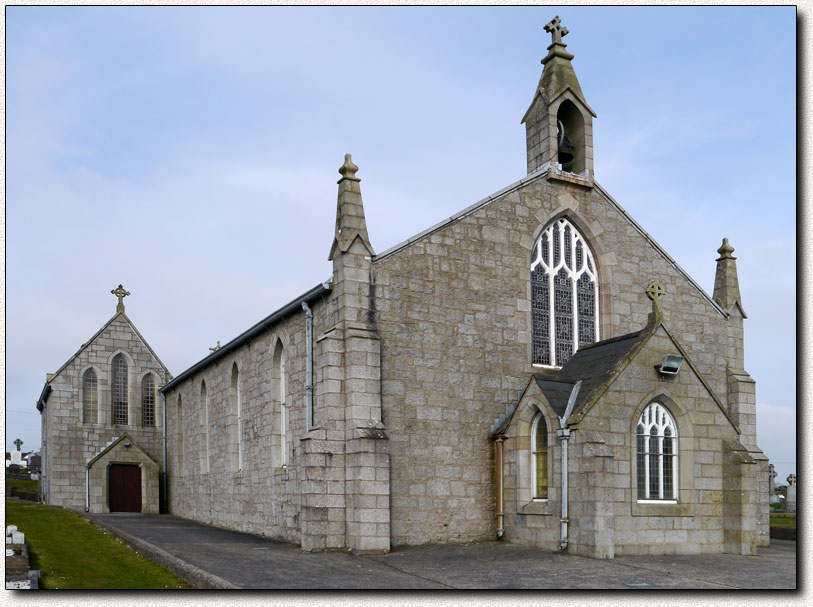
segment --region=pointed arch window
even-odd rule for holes
[[[185,460],[184,449],[184,422],[182,397],[179,393],[178,397],[176,410],[177,412],[177,449],[178,453],[177,458],[177,475],[181,478],[184,474],[184,464]]]
[[[580,347],[598,340],[598,289],[597,272],[593,254],[583,237],[566,218],[559,218],[543,231],[536,243],[532,252],[531,271],[532,359],[533,364],[562,367]]]
[[[231,432],[232,468],[234,472],[238,472],[242,470],[243,464],[242,424],[242,399],[239,375],[239,371],[236,363],[234,363],[232,369],[231,388],[232,386],[232,413]]]
[[[645,408],[638,421],[636,434],[637,454],[637,496],[639,501],[662,500],[673,501],[677,500],[678,474],[678,459],[677,428],[671,414],[661,403],[652,402]]]
[[[112,362],[112,420],[114,425],[128,425],[128,369],[127,362],[123,354],[119,353],[114,358]]]
[[[208,395],[205,381],[202,381],[200,392],[200,415],[202,442],[201,457],[200,461],[201,473],[205,474],[209,472],[209,422]]]
[[[83,403],[83,419],[84,423],[97,423],[98,417],[98,383],[97,376],[93,368],[88,368],[83,375],[83,393],[82,397]]]
[[[142,426],[155,426],[155,382],[151,374],[147,374],[142,381]]]
[[[547,426],[543,415],[540,411],[534,420],[532,427],[532,438],[531,447],[533,459],[533,499],[538,500],[546,500],[548,497],[548,447]]]
[[[286,466],[288,455],[287,451],[288,407],[287,359],[285,349],[281,341],[278,341],[273,351],[272,380],[273,392],[272,403],[274,410],[272,420],[272,443],[274,451],[273,460],[275,466]]]

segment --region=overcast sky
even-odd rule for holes
[[[735,247],[746,320],[746,368],[757,381],[759,444],[777,467],[780,481],[795,470],[796,205],[795,14],[794,7],[547,7],[315,7],[7,7],[6,190],[6,450],[20,436],[26,450],[40,448],[40,418],[34,407],[47,373],[56,371],[116,310],[110,290],[121,282],[130,292],[126,312],[175,376],[203,357],[218,339],[223,343],[332,274],[327,258],[334,231],[337,169],[348,151],[359,168],[371,242],[379,253],[526,175],[523,115],[531,101],[549,40],[542,28],[557,13],[570,31],[566,42],[587,101],[598,114],[594,127],[596,179],[710,294],[722,236]]]

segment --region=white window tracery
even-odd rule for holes
[[[636,435],[637,451],[637,500],[677,500],[678,474],[678,459],[677,428],[669,411],[660,402],[651,402],[643,411],[638,422]]]
[[[559,218],[543,231],[533,248],[531,265],[532,363],[560,367],[568,361],[579,347],[598,340],[598,284],[595,260],[587,243],[575,227],[565,218]]]

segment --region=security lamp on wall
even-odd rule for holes
[[[661,362],[656,368],[662,379],[668,376],[676,376],[684,360],[684,357],[679,355],[666,355]]]

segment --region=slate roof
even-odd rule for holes
[[[560,370],[552,382],[550,376],[537,376],[537,382],[548,400],[560,416],[564,413],[570,392],[565,393],[562,401],[563,384],[572,386],[579,380],[583,381],[572,412],[577,413],[591,398],[592,394],[603,387],[613,376],[618,366],[635,348],[641,341],[642,335],[647,338],[650,334],[640,330],[635,332],[600,341],[581,347],[574,355]],[[549,391],[555,402],[548,397]]]
[[[535,381],[557,415],[561,418],[565,415],[570,396],[577,382],[582,381],[571,415],[578,413],[580,409],[593,400],[612,380],[635,349],[653,333],[654,327],[647,326],[645,329],[582,346],[566,364],[555,375],[543,374],[534,374],[528,385]],[[491,429],[493,436],[501,434],[509,425],[527,388],[514,403],[506,405],[506,411],[495,419]]]

